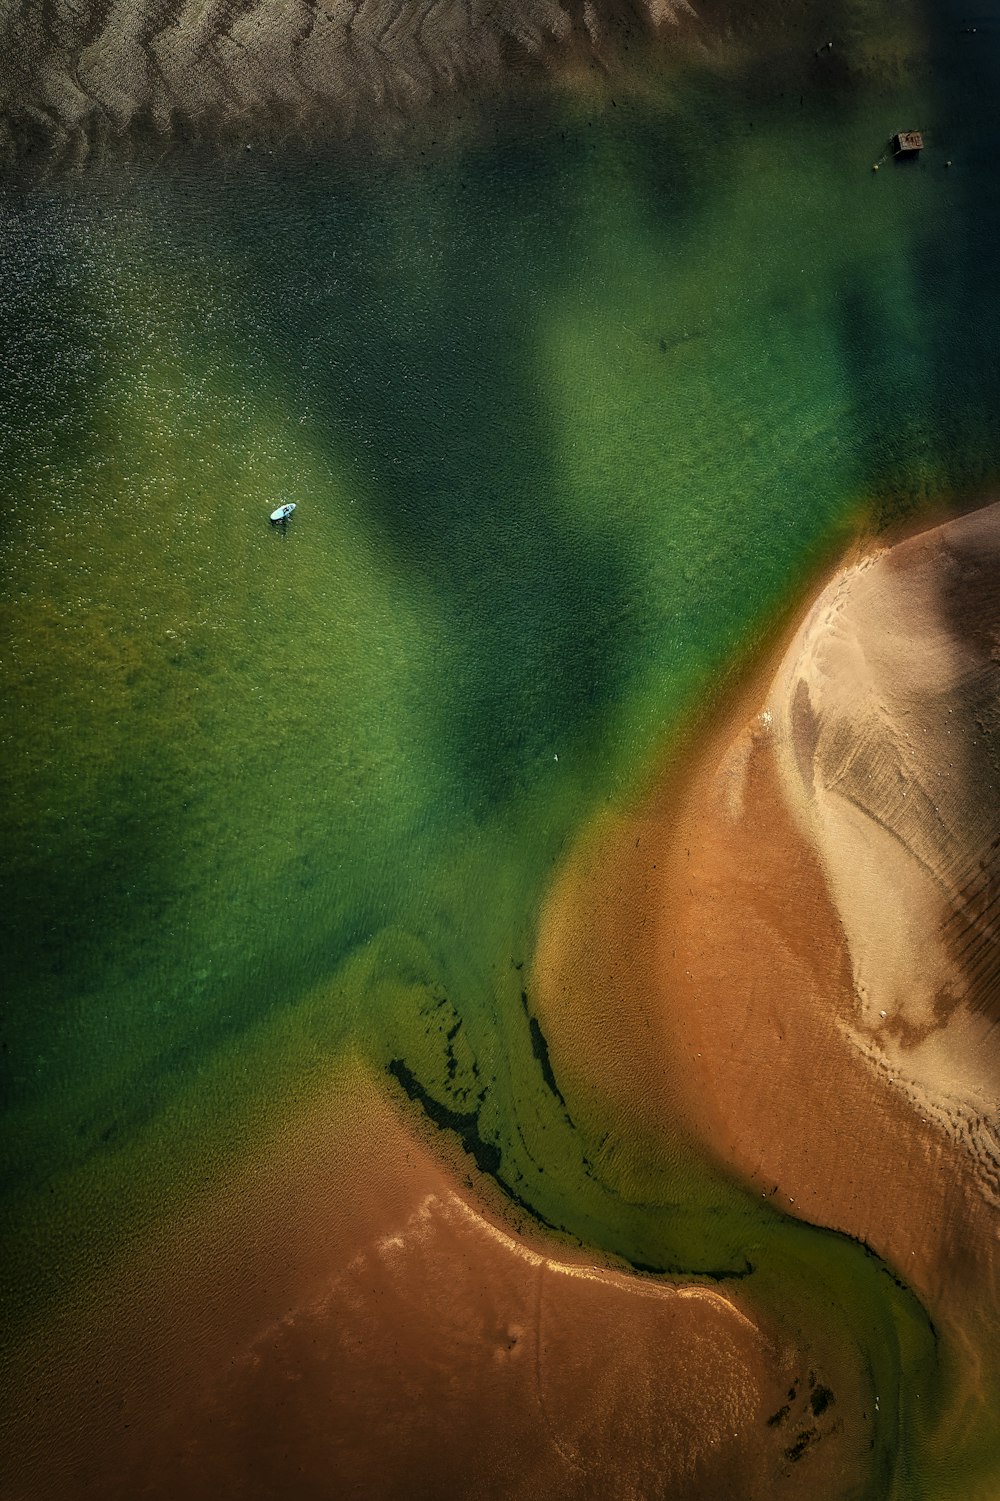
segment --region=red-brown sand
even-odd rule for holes
[[[457,1191],[455,1178],[361,1069],[339,1080],[337,1098],[315,1102],[222,1197],[208,1199],[131,1261],[126,1284],[109,1280],[91,1314],[38,1343],[20,1378],[17,1430],[7,1435],[7,1499],[61,1501],[71,1498],[303,1498],[620,1497],[761,1498],[805,1495],[783,1453],[789,1437],[768,1421],[803,1364],[803,1352],[779,1344],[733,1301],[708,1288],[676,1288],[592,1265],[590,1258],[516,1237]]]
[[[997,1197],[991,1152],[998,1123],[995,949],[998,794],[995,775],[1000,714],[1000,506],[923,535],[838,572],[776,664],[752,681],[685,776],[669,778],[636,814],[591,833],[568,865],[549,904],[537,961],[536,1006],[570,1110],[662,1143],[668,1126],[685,1128],[724,1164],[790,1212],[866,1240],[921,1296],[958,1365],[953,1434],[996,1389],[1000,1317]],[[916,995],[917,981],[945,972],[953,979],[947,994]],[[845,797],[846,765],[855,769],[854,801]]]

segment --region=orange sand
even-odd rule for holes
[[[453,1176],[420,1142],[367,1076],[357,1069],[332,1100],[319,1102],[288,1128],[229,1194],[206,1202],[132,1263],[127,1286],[107,1286],[103,1305],[43,1346],[18,1381],[20,1418],[5,1447],[18,1458],[3,1495],[11,1498],[262,1497],[645,1497],[655,1495],[763,1498],[803,1494],[782,1452],[789,1435],[767,1421],[803,1370],[804,1352],[777,1346],[736,1303],[707,1288],[675,1289],[593,1265],[589,1258],[516,1238],[457,1193]]]
[[[681,784],[669,779],[634,816],[610,822],[582,843],[550,900],[536,963],[536,1007],[570,1111],[666,1146],[670,1126],[686,1129],[723,1163],[793,1214],[866,1240],[915,1289],[964,1365],[967,1387],[956,1394],[956,1412],[987,1397],[1000,1331],[998,1218],[989,1153],[997,1130],[996,949],[990,948],[997,881],[997,751],[1000,506],[927,533],[837,574],[792,642],[773,684],[774,665],[749,686]],[[905,1024],[921,978],[944,972],[953,985],[921,1008],[922,1027]],[[867,826],[859,836],[861,791],[851,803],[842,794],[852,756],[868,792]],[[945,739],[954,765],[942,776]],[[933,815],[948,800],[948,822]],[[807,720],[800,684],[811,694]]]

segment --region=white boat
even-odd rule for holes
[[[292,514],[296,508],[296,503],[287,503],[280,506],[270,514],[270,521],[273,523],[278,523],[286,521]]]

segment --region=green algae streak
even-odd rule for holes
[[[671,740],[859,524],[900,519],[941,493],[970,492],[1000,472],[993,353],[1000,327],[996,193],[973,215],[994,159],[947,111],[948,93],[902,68],[894,87],[800,102],[800,89],[685,76],[661,100],[565,101],[519,135],[362,175],[310,154],[142,168],[7,198],[1,294],[8,333],[5,499],[5,944],[13,990],[5,1025],[5,1284],[26,1330],[67,1282],[87,1282],[105,1254],[228,1163],[238,1144],[323,1079],[327,1061],[356,1048],[466,1145],[516,1204],[553,1229],[653,1273],[742,1280],[763,1305],[853,1349],[879,1403],[869,1496],[958,1496],[990,1446],[976,1434],[943,1480],[922,1447],[947,1389],[932,1330],[916,1302],[864,1248],[770,1212],[681,1145],[635,1180],[621,1166],[590,1171],[584,1123],[569,1124],[521,988],[540,901],[556,863],[593,810],[632,795]],[[915,170],[872,177],[869,161],[901,119],[939,139]],[[268,530],[267,512],[285,498],[299,506],[286,534]]]

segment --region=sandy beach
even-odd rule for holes
[[[1000,953],[995,905],[1000,874],[1000,583],[1000,507],[993,506],[907,540],[838,577],[823,594],[795,640],[773,687],[777,759],[783,795],[803,833],[818,853],[847,939],[856,1004],[847,1027],[852,1040],[916,1105],[969,1148],[984,1195],[1000,1204],[1000,1152],[996,1135],[1000,1052],[995,1025],[1000,1016]]]

